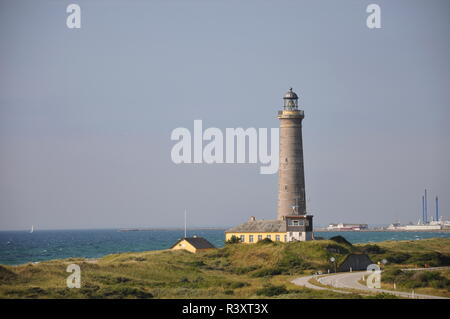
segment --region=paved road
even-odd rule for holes
[[[404,268],[400,270],[404,271],[428,271],[443,270],[450,269],[450,266],[443,266],[439,267],[435,267],[419,268]]]
[[[344,293],[345,294],[350,293],[350,292],[328,288],[317,286],[309,282],[309,280],[315,278],[315,279],[319,279],[319,276],[313,275],[314,276],[310,276],[300,277],[293,280],[291,282],[297,285],[306,287],[307,288],[319,290],[328,290],[340,293]]]
[[[360,291],[363,293],[387,293],[402,297],[410,298],[427,299],[447,299],[449,298],[428,295],[420,294],[414,294],[414,296],[410,293],[383,289],[369,288],[365,285],[358,282],[362,277],[368,273],[365,271],[362,272],[354,272],[340,273],[331,275],[319,276],[309,276],[297,278],[292,281],[295,284],[309,288],[321,290],[327,289],[333,291],[343,293],[345,291],[334,289],[321,287],[310,283],[309,281],[311,278],[315,278],[322,284],[330,286],[337,288],[341,288],[352,289]]]

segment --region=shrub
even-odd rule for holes
[[[430,287],[440,289],[450,289],[450,280],[443,276],[439,272],[433,271],[402,271],[398,269],[396,270],[388,270],[383,272],[382,276],[382,280],[385,282],[396,283],[400,285],[409,289],[419,288],[424,287]]]
[[[366,298],[371,299],[398,299],[398,297],[392,294],[386,293],[379,293],[373,296],[369,296]]]
[[[377,245],[373,244],[368,244],[370,245],[366,245],[361,248],[364,253],[371,254],[382,254],[386,252],[386,250]]]
[[[200,260],[189,262],[184,263],[190,266],[197,267],[201,267],[206,265],[203,261]]]
[[[334,236],[329,239],[338,243],[350,246],[351,246],[353,245],[342,236],[338,235],[339,236]]]
[[[326,250],[331,253],[344,254],[348,254],[349,252],[349,250],[344,247],[340,246],[336,244],[330,244],[326,246]]]
[[[225,244],[236,244],[241,242],[240,238],[233,235],[230,239],[225,242]]]
[[[386,260],[387,258],[388,262],[393,263],[401,264],[406,262],[411,257],[409,254],[405,253],[400,253],[400,252],[398,253],[393,253],[386,256]]]
[[[244,287],[249,285],[248,283],[244,282],[234,282],[232,283],[231,283],[230,287],[234,289],[236,289]]]
[[[259,296],[269,296],[269,297],[283,294],[287,294],[289,291],[282,285],[278,286],[274,285],[268,285],[256,291],[256,294]]]
[[[412,264],[416,264],[422,266],[443,266],[450,265],[450,257],[446,255],[441,254],[437,252],[431,252],[429,253],[425,253],[417,255],[414,255],[409,258],[408,263]]]
[[[142,299],[153,298],[153,295],[151,293],[144,291],[140,289],[129,287],[107,287],[109,288],[102,289],[102,295],[108,298],[128,298],[132,297]]]
[[[270,276],[277,275],[281,274],[283,271],[283,269],[277,268],[263,268],[261,269],[256,271],[251,274],[252,277],[266,277]]]
[[[8,283],[16,279],[17,278],[17,274],[10,270],[2,266],[0,266],[0,283]]]
[[[260,244],[271,244],[274,242],[269,238],[265,238],[263,239],[258,241],[257,243]]]
[[[278,263],[277,266],[283,271],[281,272],[299,271],[304,270],[310,268],[310,264],[306,262],[301,258],[298,255],[286,253]]]
[[[238,267],[233,269],[232,272],[236,274],[245,274],[255,270],[259,267],[255,266],[248,266],[246,267]]]

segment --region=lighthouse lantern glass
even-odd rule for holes
[[[295,99],[288,98],[284,99],[284,108],[290,110],[297,109],[298,106],[297,101],[296,99]]]

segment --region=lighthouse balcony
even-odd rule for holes
[[[278,111],[278,117],[287,118],[299,118],[299,117],[303,118],[304,116],[304,111],[302,110],[280,110],[282,111]]]

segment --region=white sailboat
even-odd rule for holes
[[[31,228],[30,233],[33,233],[34,231],[34,225],[32,225]]]

